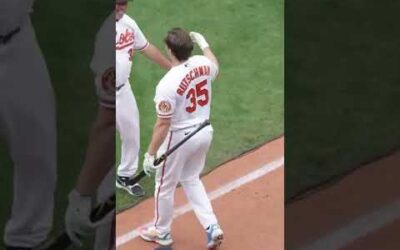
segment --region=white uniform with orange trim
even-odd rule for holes
[[[113,13],[106,18],[96,36],[93,57],[91,61],[90,66],[95,76],[95,81],[96,89],[100,105],[107,108],[115,108],[115,82],[112,81],[115,79],[115,63],[114,44],[110,42],[110,36],[112,36],[114,31],[115,14]]]
[[[170,147],[182,140],[186,135],[195,129],[202,122],[210,117],[211,95],[211,86],[218,73],[218,67],[205,56],[193,56],[183,63],[174,67],[165,75],[157,86],[155,99],[157,114],[159,118],[172,118],[171,129],[165,141],[160,148],[158,155],[162,154]],[[213,130],[211,126],[207,126],[194,136],[166,159],[156,173],[155,204],[155,218],[154,225],[159,233],[165,233],[170,231],[173,215],[174,192],[177,184],[181,184],[188,199],[204,229],[213,224],[218,224],[217,220],[203,185],[200,179],[200,175],[204,167],[207,153],[212,140]]]
[[[52,228],[52,222],[54,206],[54,193],[56,186],[57,156],[55,104],[53,88],[46,64],[31,21],[30,15],[33,5],[33,0],[0,0],[0,140],[12,160],[8,165],[0,164],[0,173],[3,183],[6,179],[12,181],[12,199],[1,199],[1,207],[7,208],[9,215],[4,231],[3,240],[6,245],[24,247],[34,247],[46,239]],[[0,194],[9,195],[6,189],[1,189]]]
[[[90,67],[95,75],[95,83],[100,105],[106,108],[115,108],[115,45],[114,40],[111,40],[115,32],[115,13],[113,11],[103,23],[96,36],[93,56]],[[115,249],[115,220],[112,222],[104,224],[96,228],[96,232],[94,249],[99,250],[108,250]],[[109,196],[115,193],[115,168],[112,168],[106,177],[105,177],[97,191],[97,204],[104,202]]]
[[[125,14],[121,19],[116,22],[116,89],[117,87],[116,100],[117,111],[116,118],[117,128],[120,134],[122,143],[121,156],[121,162],[118,168],[118,176],[131,177],[136,173],[138,166],[138,158],[140,143],[139,114],[135,98],[132,91],[129,79],[131,73],[132,61],[134,54],[138,51],[144,50],[149,44],[143,33],[134,20]]]

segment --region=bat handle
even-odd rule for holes
[[[115,198],[116,200],[115,194],[111,196],[103,203],[97,206],[91,211],[90,218],[92,222],[96,222],[102,219],[115,208]]]
[[[161,162],[165,160],[167,156],[164,154],[162,155],[160,156],[162,157],[160,157],[156,159],[155,159],[153,164],[155,165],[153,166],[158,166]]]

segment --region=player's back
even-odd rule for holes
[[[216,78],[218,71],[217,65],[204,56],[192,56],[185,62],[171,69],[160,82],[157,88],[155,102],[156,100],[158,117],[172,117],[171,130],[182,129],[202,122],[210,117],[210,111],[212,95],[212,83]]]

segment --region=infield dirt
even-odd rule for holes
[[[285,218],[289,226],[285,228],[286,246],[290,249],[317,249],[314,247],[325,245],[327,249],[365,250],[369,249],[392,250],[400,249],[400,240],[399,236],[400,228],[400,196],[399,192],[400,174],[400,151],[361,167],[352,173],[345,176],[332,185],[303,199],[287,205]]]
[[[202,178],[208,193],[218,189],[228,190],[231,183],[250,174],[256,174],[257,170],[268,168],[269,164],[273,164],[280,160],[282,163],[261,174],[257,174],[256,178],[221,195],[212,201],[215,212],[224,231],[224,241],[220,250],[267,249],[284,250],[284,173],[283,160],[284,138],[281,137],[245,154],[240,157],[226,163]],[[154,211],[154,198],[150,198],[133,208],[118,214],[116,231],[117,239],[117,250],[135,249],[145,250],[157,248],[156,244],[144,242],[136,234],[139,227],[152,221]],[[206,249],[206,234],[198,222],[192,210],[177,216],[174,220],[171,234],[174,241],[173,250],[195,250]],[[187,204],[182,188],[178,188],[175,197],[175,209]]]

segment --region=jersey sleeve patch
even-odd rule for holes
[[[171,102],[164,100],[162,101],[160,101],[157,105],[157,113],[159,117],[164,118],[168,118],[172,116],[173,112],[173,110]]]
[[[108,94],[115,94],[116,86],[115,73],[115,69],[116,68],[112,67],[106,70],[105,70],[102,76],[101,81],[103,91],[107,93]]]
[[[101,106],[108,108],[115,108],[115,70],[114,68],[110,68],[103,73],[103,75],[100,75],[95,78],[95,82],[96,90],[99,102]]]
[[[160,112],[165,113],[169,113],[171,110],[171,104],[167,101],[161,101],[158,106]]]

